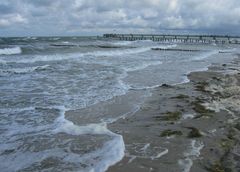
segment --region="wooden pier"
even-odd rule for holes
[[[192,43],[207,43],[226,44],[240,44],[240,36],[219,35],[176,35],[158,34],[104,34],[103,37],[106,38],[121,40],[127,41],[144,40],[149,40],[163,42],[173,42]]]

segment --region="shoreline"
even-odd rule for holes
[[[235,154],[232,150],[240,151],[239,146],[232,143],[237,143],[239,136],[239,128],[234,127],[239,125],[239,119],[235,116],[237,106],[229,105],[224,100],[221,106],[223,107],[217,109],[216,105],[216,101],[220,102],[225,99],[222,95],[226,90],[232,93],[238,91],[238,83],[235,83],[240,77],[238,73],[232,74],[233,71],[238,71],[240,55],[231,62],[221,65],[211,65],[207,71],[203,71],[191,72],[188,76],[190,82],[177,85],[163,85],[157,88],[152,91],[152,96],[141,106],[139,111],[132,116],[121,119],[117,122],[109,125],[109,129],[114,132],[121,131],[126,147],[125,157],[115,165],[109,168],[107,172],[138,171],[196,171],[196,172],[217,170],[222,171],[229,169],[235,171],[239,170],[239,163],[233,160],[229,162],[229,158],[234,159]],[[216,83],[223,86],[220,88],[212,88]],[[155,153],[162,156],[151,157],[150,155]],[[238,102],[238,97],[233,99]],[[135,148],[132,144],[136,144]],[[147,150],[141,152],[145,148]],[[229,134],[232,135],[229,139]]]
[[[140,41],[133,42],[126,46],[126,42],[85,39],[78,39],[74,41],[70,38],[55,41],[51,37],[34,41],[23,39],[15,40],[6,40],[6,48],[11,44],[15,47],[21,46],[24,51],[17,55],[11,54],[2,56],[1,87],[3,91],[2,98],[2,127],[1,158],[4,163],[0,165],[7,170],[45,170],[94,171],[98,172],[109,171],[117,172],[122,171],[157,171],[188,171],[193,170],[199,172],[206,168],[220,167],[227,162],[224,158],[226,153],[225,149],[230,150],[237,137],[235,127],[229,125],[238,119],[240,103],[236,97],[239,91],[238,76],[222,76],[222,72],[232,74],[239,71],[239,64],[233,64],[215,65],[219,63],[229,63],[233,58],[233,52],[238,52],[239,47],[232,45],[168,44]],[[151,47],[193,50],[200,50],[199,52],[153,51]],[[66,47],[63,49],[52,46],[52,42],[59,43],[77,43],[79,48]],[[201,161],[205,158],[203,152],[211,158],[209,162]],[[234,159],[238,152],[233,152],[230,158]],[[209,71],[205,71],[210,64],[214,64]],[[32,44],[31,48],[20,43]],[[112,44],[120,49],[112,48],[108,49]],[[214,155],[207,149],[210,145]],[[13,100],[12,91],[16,92]],[[218,144],[212,143],[212,140],[216,140]],[[228,128],[232,128],[229,135]],[[187,78],[192,78],[191,83]],[[22,156],[28,158],[22,160]],[[217,75],[215,71],[220,71]]]
[[[207,84],[211,85],[218,81],[223,83],[226,82],[218,79],[222,77],[226,78],[227,70],[235,71],[233,64],[240,58],[240,54],[234,60],[223,65],[217,64],[213,64],[202,70],[190,72],[186,75],[189,81],[171,85],[163,84],[157,87],[149,89],[132,89],[125,95],[117,96],[108,101],[99,103],[94,105],[90,108],[67,111],[65,115],[66,119],[71,121],[78,126],[85,126],[86,122],[99,125],[105,124],[106,129],[122,137],[124,142],[125,152],[123,159],[114,165],[109,167],[107,172],[118,172],[131,171],[135,172],[156,171],[181,171],[186,172],[193,171],[195,172],[210,171],[214,168],[220,168],[219,161],[217,160],[219,156],[226,153],[224,149],[219,148],[219,145],[228,144],[228,141],[225,142],[226,131],[222,129],[222,123],[228,119],[229,114],[225,114],[225,111],[214,112],[209,101],[217,96],[204,88]],[[212,140],[218,140],[218,145],[212,143]],[[210,161],[205,159],[205,154],[209,157]],[[234,66],[239,67],[240,61]],[[110,144],[108,150],[113,150]],[[215,113],[223,116],[214,115]],[[103,136],[98,135],[99,139]],[[210,147],[211,150],[205,150]],[[218,152],[218,156],[217,154],[212,152]]]

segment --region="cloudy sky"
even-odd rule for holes
[[[240,34],[240,0],[0,0],[0,36],[27,36],[40,35],[44,36],[55,35],[94,35],[108,32],[135,33],[173,33],[177,32],[182,33],[188,32],[226,34]]]

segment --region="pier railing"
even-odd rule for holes
[[[111,34],[104,34],[103,37],[106,38],[122,40],[128,41],[143,40],[148,40],[164,42],[176,42],[195,43],[219,43],[226,44],[224,43],[235,44],[240,44],[240,36],[219,35],[179,35],[159,34],[113,34],[109,33]]]

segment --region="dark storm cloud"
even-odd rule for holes
[[[183,32],[181,31],[214,32],[218,32],[240,34],[239,28],[240,24],[240,0],[181,0],[55,0],[0,0],[0,34],[10,35],[13,34],[51,35],[97,34],[95,33],[111,32],[115,31],[120,32],[145,32],[176,31]]]
[[[14,7],[12,7],[8,5],[4,4],[0,4],[0,15],[12,13],[14,11]]]
[[[50,6],[56,2],[57,1],[49,0],[24,0],[24,3],[30,4],[34,5],[38,7],[41,6],[39,7],[44,6]]]

